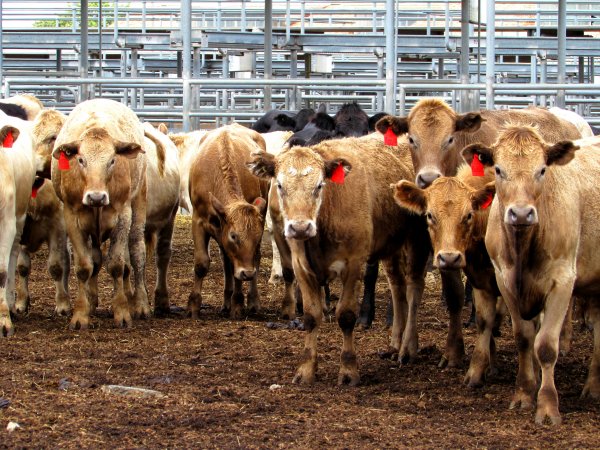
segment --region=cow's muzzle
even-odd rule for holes
[[[87,191],[83,197],[83,204],[87,206],[96,207],[100,207],[109,205],[109,194],[105,191]]]
[[[423,189],[431,185],[434,181],[442,176],[440,172],[436,170],[430,170],[426,171],[420,171],[416,178],[416,183],[419,188]]]
[[[253,280],[256,274],[256,270],[254,268],[250,269],[240,269],[236,271],[234,275],[238,280],[243,281],[249,281]]]
[[[285,237],[295,239],[301,240],[305,240],[316,236],[317,230],[316,223],[312,220],[291,220],[286,223],[285,228]]]
[[[504,222],[509,225],[516,226],[529,226],[534,225],[538,223],[538,217],[536,208],[530,205],[522,206],[518,206],[514,205],[507,208],[504,218]]]
[[[457,251],[450,251],[448,252],[438,252],[436,259],[436,263],[437,267],[441,270],[453,270],[463,268],[465,265],[465,261],[464,257],[462,253]]]

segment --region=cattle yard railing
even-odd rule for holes
[[[275,90],[274,98],[285,100],[292,93],[302,99],[302,103],[316,107],[319,103],[333,101],[342,102],[359,101],[364,108],[371,111],[377,100],[377,95],[385,91],[386,79],[191,79],[187,81],[180,78],[79,78],[9,77],[4,80],[4,93],[8,96],[23,92],[32,92],[43,98],[50,106],[60,90],[63,98],[71,96],[74,101],[85,89],[90,97],[114,98],[133,108],[145,120],[172,122],[175,126],[189,129],[223,124],[229,121],[250,122],[262,116],[262,93],[267,85]],[[430,82],[402,83],[397,86],[398,103],[395,114],[405,115],[417,100],[425,96],[443,97],[458,111],[461,91],[467,91],[476,100],[479,95],[479,105],[485,108],[486,90],[493,89],[497,107],[553,106],[558,91],[565,91],[567,104],[571,109],[600,108],[600,84],[545,84],[533,83],[515,84],[497,83],[489,86],[484,83],[460,84],[456,82]],[[59,109],[68,112],[75,101],[54,104]],[[600,124],[600,117],[588,116],[591,124]]]

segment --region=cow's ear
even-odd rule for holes
[[[327,111],[327,107],[325,103],[321,103],[318,108],[317,113],[326,113]]]
[[[121,142],[115,142],[115,152],[119,155],[124,156],[130,159],[135,159],[139,153],[146,153],[143,149],[139,144],[131,142],[127,143]]]
[[[493,182],[488,183],[482,188],[472,193],[471,196],[472,209],[475,210],[484,209],[488,207],[491,202],[496,191],[495,181],[491,181]]]
[[[568,163],[573,159],[575,155],[575,151],[579,149],[580,147],[576,145],[571,141],[561,141],[553,145],[546,147],[546,164],[549,166],[553,164],[560,165],[564,165]]]
[[[483,121],[486,121],[482,117],[480,113],[473,112],[469,112],[461,115],[458,115],[455,122],[455,131],[460,131],[470,133],[477,131],[480,127]]]
[[[159,132],[164,133],[162,134],[168,135],[168,128],[166,124],[161,122],[158,126],[157,128]]]
[[[18,138],[21,132],[17,128],[9,125],[5,125],[0,131],[0,142],[2,142],[4,147],[12,147],[12,145]]]
[[[59,146],[54,149],[52,153],[52,158],[59,159],[62,152],[68,159],[79,153],[79,147],[80,143],[77,141],[74,142],[66,143]]]
[[[262,178],[271,178],[275,176],[275,159],[273,155],[269,153],[260,151],[262,152],[252,152],[253,160],[246,165],[252,173],[256,176]]]
[[[408,132],[408,119],[405,117],[399,117],[388,115],[382,118],[377,122],[375,126],[376,130],[383,134],[385,134],[390,127],[396,136],[404,134]]]
[[[333,176],[336,169],[341,166],[342,168],[344,177],[351,171],[352,167],[349,162],[342,158],[336,158],[336,159],[325,161],[325,178],[329,179]]]
[[[267,207],[267,201],[261,197],[257,197],[251,204],[257,208],[258,208],[259,212],[264,215]]]
[[[461,152],[462,157],[469,166],[472,166],[473,158],[477,157],[483,166],[494,166],[493,152],[491,148],[483,146],[482,144],[471,144],[463,149]]]
[[[280,114],[275,117],[275,120],[280,127],[288,127],[294,129],[296,126],[296,120],[292,117],[289,116],[285,114]]]
[[[226,217],[226,213],[224,205],[209,191],[209,196],[211,204],[211,211],[209,214],[209,224],[216,230],[221,229],[223,223],[227,223]]]
[[[407,180],[402,180],[395,184],[391,184],[390,186],[394,191],[394,199],[398,205],[413,212],[421,215],[426,213],[427,207],[427,200],[425,191],[421,189],[413,183]]]

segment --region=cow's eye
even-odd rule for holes
[[[469,222],[472,220],[473,216],[472,212],[469,212],[467,216],[466,217],[466,221]]]
[[[449,145],[453,143],[454,141],[454,137],[452,136],[450,136],[448,140],[448,143]]]
[[[495,172],[496,175],[501,178],[506,178],[505,175],[500,167],[496,165],[494,168]]]
[[[319,191],[323,188],[324,184],[323,182],[322,182],[318,184],[316,188],[317,191]]]
[[[236,232],[232,231],[229,234],[229,240],[233,243],[237,243],[238,239],[238,236]]]
[[[413,138],[409,136],[409,137],[408,139],[410,144],[412,145],[416,144],[415,143]]]
[[[546,172],[546,167],[542,167],[539,172],[537,178],[539,179],[543,178]]]
[[[116,160],[115,159],[114,157],[110,162],[109,164],[109,168],[110,167],[114,166]]]
[[[430,223],[434,223],[434,218],[432,213],[428,211],[426,214],[427,221]]]
[[[82,157],[78,157],[77,159],[79,164],[83,167],[85,167],[85,162],[83,158]]]

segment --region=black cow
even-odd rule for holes
[[[293,131],[296,127],[296,113],[278,110],[271,110],[266,113],[251,126],[252,129],[260,133],[264,133],[276,131]]]

